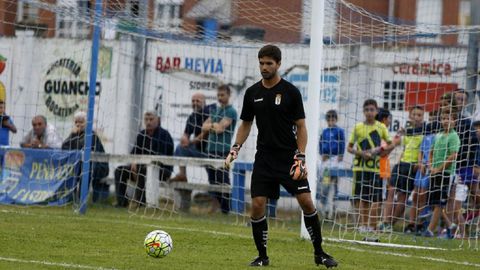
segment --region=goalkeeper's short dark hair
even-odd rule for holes
[[[258,58],[269,57],[275,60],[277,63],[281,61],[282,55],[281,56],[281,51],[277,46],[269,44],[270,45],[266,45],[259,50],[258,54]]]

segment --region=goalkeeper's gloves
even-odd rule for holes
[[[242,146],[241,144],[234,144],[231,149],[225,161],[225,167],[226,169],[230,169],[231,163],[233,163],[234,160],[237,159],[238,155],[238,153],[240,150]]]
[[[295,155],[294,156],[294,162],[290,170],[290,176],[291,176],[293,180],[300,180],[307,179],[307,174],[306,161],[305,154],[298,151],[297,151]]]

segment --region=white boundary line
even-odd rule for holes
[[[348,246],[326,243],[326,245],[353,251],[367,253],[373,253],[383,255],[388,255],[408,258],[412,258],[430,261],[453,264],[456,265],[470,266],[480,268],[480,264],[463,261],[455,261],[439,258],[424,256],[417,256],[401,253],[385,251],[367,250],[365,249]],[[252,237],[249,235],[239,234],[226,232],[222,232],[210,230],[195,229],[182,227],[162,226],[164,228],[174,230],[203,233],[248,239]],[[153,228],[157,228],[160,226],[153,224],[132,222],[128,221],[112,221],[111,219],[95,218],[96,221],[108,223],[125,224],[147,227]],[[55,217],[57,216],[30,213],[26,211],[19,211],[1,210],[2,213],[13,213],[27,215],[38,216]],[[329,238],[325,238],[326,240],[339,243],[346,242],[350,242],[362,244],[373,244],[370,242],[356,241],[352,240],[348,241]],[[62,263],[50,263],[45,261],[19,260],[19,262],[48,264],[62,266]],[[94,269],[103,270],[108,268],[99,268],[88,266],[76,265],[72,264],[72,267],[87,269]],[[289,238],[280,238],[283,240],[294,240]],[[65,216],[61,216],[61,218],[69,218]],[[0,260],[5,259],[0,256]],[[8,260],[12,258],[4,258]],[[11,260],[17,260],[16,258]],[[69,266],[69,264],[64,264]]]
[[[400,253],[384,251],[367,250],[353,247],[336,245],[334,244],[330,244],[330,246],[359,252],[368,253],[373,253],[383,255],[389,255],[402,257],[409,258],[413,258],[426,260],[430,261],[446,263],[459,265],[476,267],[480,267],[480,264],[467,262],[465,261],[455,261],[444,259],[431,257],[423,256],[417,256]]]
[[[28,260],[13,258],[4,257],[0,257],[0,261],[2,261],[13,262],[18,263],[37,264],[51,266],[58,266],[66,268],[88,269],[101,270],[114,269],[116,268],[107,268],[91,266],[67,263],[55,262],[44,261],[34,260]]]
[[[325,239],[332,242],[337,242],[341,243],[342,242],[353,243],[365,245],[376,246],[384,247],[401,248],[415,249],[432,250],[439,250],[444,251],[448,249],[442,248],[433,247],[417,246],[409,245],[397,244],[389,243],[373,242],[354,240],[342,239],[338,239],[325,237],[324,239]]]

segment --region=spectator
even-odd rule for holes
[[[409,119],[402,143],[404,147],[401,157],[400,162],[393,167],[389,191],[387,195],[387,201],[385,209],[384,223],[388,226],[393,224],[397,221],[396,219],[403,215],[405,210],[405,206],[408,198],[414,187],[414,182],[416,173],[418,166],[418,158],[425,128],[424,121],[424,112],[423,108],[419,106],[415,106],[409,110]],[[395,196],[397,197],[397,204],[393,204]]]
[[[376,100],[368,99],[363,103],[363,109],[365,117],[365,121],[356,124],[353,131],[350,136],[349,143],[347,148],[348,152],[355,155],[353,163],[354,180],[353,187],[353,201],[355,208],[359,209],[360,217],[360,222],[359,231],[362,232],[373,230],[376,225],[376,217],[369,218],[372,203],[382,202],[382,183],[379,174],[379,153],[391,151],[395,146],[391,140],[385,125],[375,120],[378,108]],[[388,144],[385,148],[380,145],[382,139]]]
[[[205,96],[201,93],[194,93],[191,99],[193,111],[188,118],[183,134],[180,140],[180,145],[178,145],[175,151],[175,156],[190,157],[207,157],[207,142],[205,139],[207,132],[202,132],[202,126],[209,116],[211,111],[216,110],[216,104],[205,106]],[[180,207],[180,211],[188,212],[190,208],[191,196],[191,190],[178,190],[181,198]],[[187,182],[186,170],[186,166],[179,166],[179,173],[174,177],[169,180],[174,181]],[[195,136],[191,139],[192,134]]]
[[[470,119],[472,118],[472,114],[467,110],[466,106],[468,102],[469,93],[464,90],[465,89],[458,88],[454,93],[454,97],[459,115],[459,119]]]
[[[443,107],[441,111],[441,120],[442,132],[436,135],[432,150],[430,153],[430,159],[429,170],[431,175],[429,189],[429,205],[433,207],[433,212],[430,223],[427,230],[424,231],[423,235],[427,237],[433,237],[434,233],[433,232],[436,228],[439,220],[442,215],[442,211],[447,202],[448,196],[448,191],[450,184],[450,177],[455,171],[456,164],[455,163],[460,146],[460,139],[455,130],[455,125],[458,116],[453,106],[449,111],[447,108]],[[447,219],[446,224],[450,223]]]
[[[169,132],[161,127],[159,117],[153,112],[146,112],[144,115],[144,119],[145,129],[140,131],[137,136],[135,144],[131,151],[131,155],[163,155],[172,156],[174,146],[172,138]],[[145,164],[138,164],[134,163],[132,164],[118,167],[115,171],[115,183],[117,202],[117,207],[127,207],[129,202],[126,196],[127,181],[129,180],[136,182],[136,186],[133,198],[132,199],[137,203],[141,203],[145,204],[145,182],[147,167]],[[170,177],[172,170],[172,166],[160,165],[159,181],[165,181]]]
[[[412,195],[412,206],[410,209],[409,223],[404,230],[405,233],[417,233],[423,231],[423,224],[417,220],[418,215],[425,209],[428,195],[430,172],[428,171],[427,166],[430,162],[430,152],[434,142],[434,139],[439,129],[439,125],[438,121],[428,122],[422,141],[418,158],[418,164],[419,164],[415,178],[414,185],[414,189]]]
[[[391,172],[389,155],[391,151],[387,151],[380,155],[379,162],[379,175],[382,182],[382,200],[386,199],[386,194],[391,188],[389,183],[391,176]],[[392,120],[392,116],[389,110],[384,108],[380,108],[376,117],[376,120],[384,124],[387,129],[390,127]],[[374,215],[379,216],[381,211],[381,202],[375,202],[372,207]],[[388,230],[388,229],[383,222],[379,222],[378,229],[383,230]],[[394,140],[394,144],[399,144],[400,136],[395,136]],[[381,145],[384,149],[387,145],[386,141],[382,140]]]
[[[90,162],[90,173],[89,182],[92,186],[93,192],[92,202],[97,202],[104,201],[108,198],[109,192],[109,185],[100,181],[109,175],[109,164],[105,162]],[[62,149],[67,150],[84,150],[85,142],[86,113],[82,111],[80,111],[74,114],[74,126],[71,133],[63,143],[62,145]],[[94,130],[92,133],[92,139],[91,151],[103,153],[105,152],[102,142]],[[81,181],[80,177],[79,181]]]
[[[478,189],[475,188],[477,180],[474,174],[474,167],[476,158],[475,154],[477,150],[479,142],[472,127],[471,116],[465,108],[466,103],[469,95],[462,89],[458,89],[453,93],[447,93],[442,96],[442,110],[449,111],[453,109],[459,113],[455,125],[455,129],[460,139],[460,147],[457,154],[455,182],[453,186],[450,190],[449,199],[446,208],[446,215],[448,222],[452,221],[452,227],[456,227],[458,223],[463,223],[463,217],[455,213],[461,210],[460,209],[461,203],[458,201],[463,199],[455,194],[457,189],[463,194],[463,189],[465,185],[476,193]],[[447,228],[447,232],[451,232],[451,228]]]
[[[319,152],[322,157],[322,162],[320,169],[319,177],[321,180],[321,199],[322,207],[319,209],[324,209],[324,215],[328,216],[329,205],[332,205],[332,212],[334,212],[334,202],[329,202],[330,187],[333,187],[333,197],[336,197],[338,189],[338,176],[331,176],[328,169],[334,167],[338,162],[342,162],[345,151],[345,136],[344,129],[337,126],[338,116],[336,110],[329,110],[326,114],[327,127],[323,131],[320,138]]]
[[[6,114],[5,109],[5,104],[3,100],[0,100],[0,121],[1,125],[0,132],[0,145],[9,145],[9,132],[11,132],[16,133],[17,131],[16,127],[13,122],[11,117]]]
[[[24,148],[61,148],[62,144],[62,139],[57,133],[54,126],[47,123],[46,117],[42,115],[38,115],[32,118],[32,125],[33,129],[28,132],[19,145]]]
[[[476,158],[474,168],[474,180],[468,187],[470,194],[470,203],[471,207],[469,207],[469,213],[467,213],[467,219],[469,220],[473,218],[480,213],[480,179],[479,181],[480,175],[480,147],[477,148],[475,155]],[[474,121],[473,125],[477,139],[480,141],[480,121]],[[472,207],[474,211],[470,211]]]
[[[237,120],[237,112],[229,102],[231,92],[229,86],[225,85],[218,86],[217,97],[220,106],[213,110],[209,118],[204,123],[202,127],[202,132],[208,132],[208,156],[212,158],[224,159],[228,156],[231,146],[232,136],[233,136]],[[209,183],[213,185],[226,184],[230,184],[229,171],[224,168],[220,169],[216,169],[212,167],[208,167],[207,170]],[[227,214],[230,210],[230,193],[212,193],[214,199],[211,212],[214,212],[220,205],[222,213]]]

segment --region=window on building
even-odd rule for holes
[[[181,17],[181,11],[183,3],[183,0],[155,0],[155,6],[154,10],[155,12],[154,17],[155,23],[157,27],[163,28],[171,30],[178,30],[182,22]]]
[[[62,7],[62,12],[58,12],[56,16],[56,36],[62,38],[84,38],[88,37],[90,29],[88,23],[87,23],[90,18],[89,14],[92,7],[89,0],[62,0],[57,3]]]
[[[394,111],[403,111],[405,106],[405,81],[384,81],[383,102],[383,108]]]
[[[437,34],[440,33],[442,22],[443,0],[417,0],[416,18],[417,32],[420,36],[417,40],[417,42],[424,43],[440,43],[441,39],[440,35]]]
[[[21,0],[18,2],[17,11],[17,15],[16,20],[17,22],[32,23],[37,23],[39,9],[35,7],[31,0]]]

